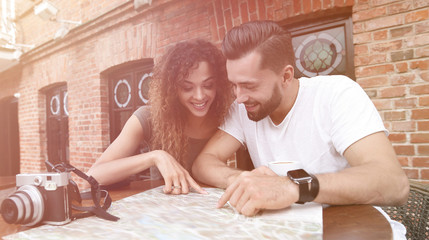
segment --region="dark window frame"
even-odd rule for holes
[[[355,80],[354,52],[353,37],[353,25],[351,13],[346,12],[336,15],[329,16],[329,12],[325,17],[315,16],[309,16],[308,19],[302,19],[299,21],[291,21],[294,23],[279,23],[282,27],[290,32],[292,38],[313,32],[317,32],[342,26],[344,27],[346,59],[346,70],[343,74]],[[297,74],[294,76],[301,77],[302,75],[298,74],[298,70],[296,70]]]
[[[49,87],[49,89],[45,90],[46,108],[46,125],[47,141],[48,159],[51,164],[56,164],[64,162],[69,163],[69,132],[68,125],[69,117],[65,110],[64,103],[66,93],[68,99],[68,94],[67,85],[64,83],[53,86]],[[52,114],[51,109],[51,101],[52,97],[59,95],[58,99],[59,103],[57,115]],[[50,170],[48,166],[48,170]]]
[[[109,115],[109,120],[110,126],[109,130],[110,136],[110,142],[113,142],[119,134],[122,129],[124,122],[121,125],[121,121],[119,120],[121,112],[126,112],[124,119],[128,119],[135,110],[139,107],[145,105],[140,99],[138,93],[138,85],[141,78],[145,73],[149,73],[153,71],[153,67],[154,63],[152,58],[144,58],[146,59],[141,59],[124,63],[113,67],[101,73],[103,78],[107,79],[108,83]],[[131,97],[130,101],[126,107],[120,108],[115,108],[114,90],[116,81],[121,79],[129,79],[131,90]]]

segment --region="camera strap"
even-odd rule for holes
[[[112,201],[109,193],[105,190],[101,190],[98,182],[92,176],[88,176],[79,170],[74,168],[73,172],[79,176],[87,181],[91,186],[91,192],[85,192],[80,194],[82,200],[92,199],[94,206],[88,207],[78,206],[72,205],[73,210],[83,211],[83,213],[73,215],[74,219],[86,217],[95,214],[96,216],[106,220],[115,221],[119,220],[119,218],[110,214],[106,211],[110,206]],[[103,205],[100,205],[100,201],[103,196]]]
[[[87,207],[81,206],[77,206],[72,204],[72,209],[83,212],[82,213],[74,214],[72,217],[73,220],[90,216],[95,215],[101,218],[106,220],[115,221],[119,220],[119,218],[108,213],[107,210],[110,206],[112,202],[111,198],[109,194],[106,190],[101,190],[100,186],[97,180],[91,176],[87,175],[78,169],[67,163],[63,163],[59,165],[64,169],[58,169],[58,164],[52,168],[57,171],[62,171],[61,170],[70,172],[71,171],[88,182],[91,186],[91,192],[86,192],[80,193],[77,186],[75,182],[70,179],[70,182],[73,187],[72,198],[80,203],[81,203],[81,200],[93,200],[94,206]],[[103,198],[102,205],[100,205],[101,198]]]

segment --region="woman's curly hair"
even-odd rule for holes
[[[232,100],[231,86],[227,78],[226,67],[226,61],[221,51],[210,42],[200,39],[180,42],[168,49],[155,66],[152,80],[150,84],[149,96],[151,108],[151,123],[153,128],[151,145],[153,149],[161,149],[166,151],[174,157],[183,165],[185,161],[184,157],[187,144],[187,138],[184,133],[186,120],[186,114],[187,110],[179,101],[178,93],[180,86],[188,77],[190,72],[196,68],[197,64],[204,61],[208,63],[216,82],[216,96],[208,112],[210,118],[215,119],[218,126],[222,123]]]

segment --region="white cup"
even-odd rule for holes
[[[302,165],[300,162],[286,161],[277,161],[273,162],[269,162],[268,164],[268,167],[278,175],[281,176],[287,176],[287,172],[292,170],[301,169],[302,169]]]

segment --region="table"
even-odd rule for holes
[[[331,206],[323,209],[323,238],[328,240],[345,239],[393,239],[391,229],[389,224],[382,214],[370,205],[347,205],[345,206]],[[145,180],[141,181],[131,182],[130,185],[119,188],[120,189],[109,190],[110,195],[114,201],[163,185],[163,181],[157,180]],[[28,228],[17,225],[7,224],[0,216],[0,237],[28,229]],[[6,182],[4,178],[0,177],[0,183]],[[14,179],[9,178],[8,181],[12,181],[15,186]]]

